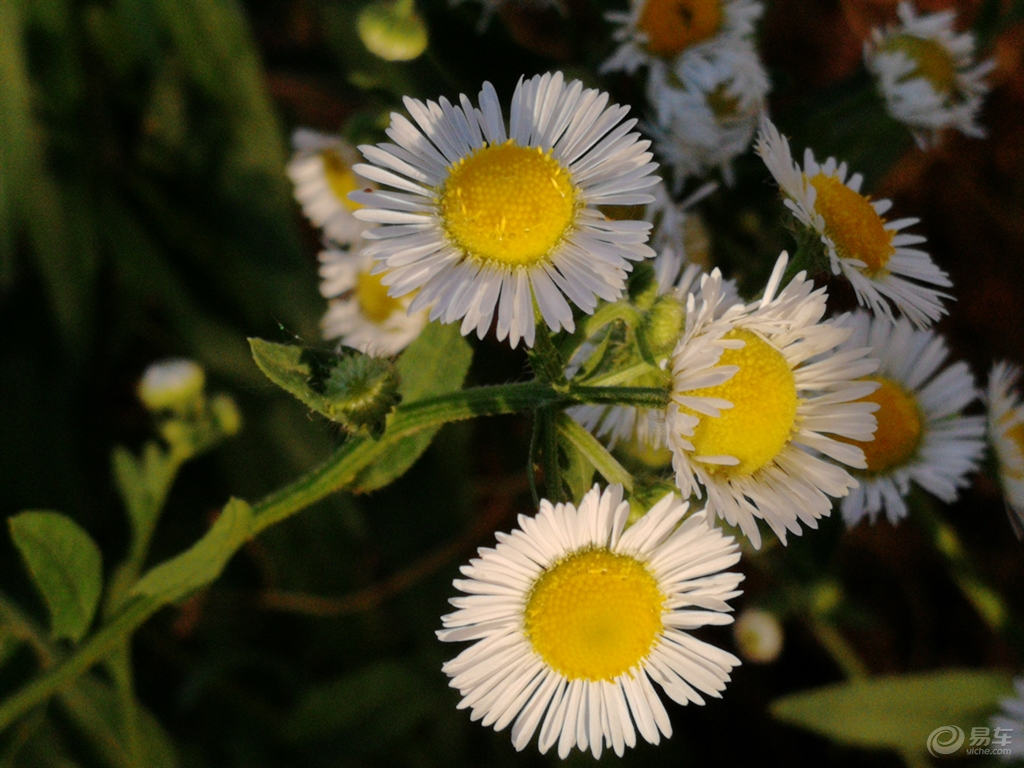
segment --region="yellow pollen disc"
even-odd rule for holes
[[[341,156],[331,150],[324,150],[321,154],[324,172],[329,186],[335,197],[348,209],[353,211],[362,207],[359,203],[349,200],[348,194],[361,188],[361,184]]]
[[[387,295],[388,287],[381,283],[382,274],[376,275],[364,270],[358,274],[355,292],[361,314],[374,323],[381,323],[388,319],[394,312],[401,309],[401,301]]]
[[[647,37],[646,48],[654,54],[665,57],[675,56],[689,46],[712,37],[720,29],[723,14],[721,0],[648,0],[645,5],[638,21],[638,27]]]
[[[643,563],[628,555],[616,554],[604,549],[594,549],[573,553],[544,572],[533,586],[524,611],[525,631],[533,647],[548,665],[569,679],[610,680],[628,671],[646,658],[663,628],[661,616],[665,599],[654,577]]]
[[[913,457],[920,443],[922,428],[921,415],[914,397],[895,381],[882,377],[870,377],[869,380],[880,382],[881,387],[873,393],[863,398],[863,401],[877,403],[880,407],[875,413],[878,425],[874,440],[864,442],[840,438],[845,442],[861,447],[864,451],[869,474],[882,474],[905,464]]]
[[[846,258],[858,259],[867,265],[866,272],[872,276],[883,270],[895,250],[892,244],[894,232],[884,229],[885,220],[871,206],[869,198],[854,191],[834,177],[819,173],[808,180],[818,193],[814,208],[824,217],[826,235],[832,239],[840,256]]]
[[[720,417],[700,416],[700,421],[691,440],[697,456],[726,455],[736,457],[741,463],[733,466],[703,464],[709,473],[729,479],[749,476],[769,463],[778,455],[789,441],[795,426],[798,401],[794,375],[784,355],[759,336],[747,330],[738,329],[727,333],[724,338],[742,340],[746,345],[740,349],[727,349],[720,359],[720,365],[737,365],[740,370],[728,381],[718,386],[686,392],[687,395],[722,398],[733,402],[733,408],[722,410]]]
[[[947,49],[937,41],[909,35],[898,35],[887,42],[882,49],[887,52],[902,51],[916,66],[914,70],[903,77],[902,81],[922,77],[930,82],[937,93],[950,95],[955,91],[957,72],[955,62]]]
[[[517,266],[534,264],[546,258],[572,227],[577,211],[577,195],[569,173],[550,153],[534,147],[520,147],[510,140],[504,144],[484,147],[452,164],[439,201],[440,211],[445,230],[457,246],[470,257]]]

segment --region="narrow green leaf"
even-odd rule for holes
[[[89,535],[75,522],[61,513],[44,511],[25,511],[8,519],[12,538],[46,603],[51,619],[51,635],[55,638],[81,639],[90,626],[99,601],[102,585],[102,565],[100,551]]]
[[[167,602],[174,602],[215,580],[220,574],[230,558],[251,535],[252,514],[251,507],[244,501],[234,498],[229,501],[212,527],[205,536],[189,549],[176,557],[155,567],[142,577],[133,587],[132,594],[151,596]]]
[[[457,324],[445,325],[430,323],[400,357],[397,364],[401,380],[399,388],[403,403],[411,403],[424,398],[457,391],[461,388],[472,359],[472,348],[462,336]],[[352,487],[356,492],[363,493],[381,488],[404,474],[425,451],[438,431],[434,428],[417,433],[402,441],[357,477]]]
[[[560,440],[580,453],[610,483],[621,483],[626,490],[633,490],[633,477],[593,435],[568,415],[563,412],[557,416],[557,427]]]
[[[794,694],[775,700],[770,707],[772,715],[782,721],[811,730],[840,743],[871,748],[887,748],[920,752],[926,749],[929,735],[940,726],[954,725],[969,733],[970,727],[983,724],[999,699],[1012,691],[1011,676],[1002,672],[967,670],[944,670],[928,673],[874,678],[862,681],[852,681]]]

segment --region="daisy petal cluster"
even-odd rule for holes
[[[1000,361],[994,365],[989,375],[986,397],[988,409],[988,437],[993,449],[999,480],[1010,514],[1010,518],[1019,537],[1024,539],[1024,408],[1019,389],[1022,373],[1019,367]]]
[[[878,371],[869,379],[878,383],[880,388],[863,399],[879,405],[875,415],[879,425],[872,441],[856,443],[864,450],[867,467],[855,473],[861,484],[842,501],[842,518],[851,527],[866,517],[873,523],[881,511],[892,524],[906,517],[908,510],[904,501],[912,482],[947,503],[955,501],[960,490],[968,486],[967,476],[977,469],[984,450],[984,417],[962,415],[963,409],[979,397],[973,377],[964,361],[943,368],[950,352],[943,338],[932,331],[917,330],[904,318],[894,324],[859,311],[844,322],[855,331],[841,349],[869,346],[880,361]]]
[[[380,275],[372,273],[373,261],[364,251],[347,252],[336,249],[328,249],[319,253],[321,283],[320,292],[328,300],[328,309],[321,322],[324,339],[338,339],[340,344],[377,356],[389,356],[396,355],[418,337],[427,321],[427,311],[407,312],[412,297],[394,298],[388,295],[386,286],[382,285]]]
[[[629,10],[625,12],[609,12],[605,17],[617,26],[612,38],[620,44],[614,53],[600,68],[601,73],[620,71],[632,74],[642,67],[658,66],[673,62],[686,51],[724,39],[743,39],[752,36],[755,22],[763,13],[762,3],[751,0],[631,0]]]
[[[780,283],[788,258],[782,254],[760,301],[719,311],[724,298],[723,280],[717,270],[702,278],[700,292],[689,297],[684,332],[672,357],[672,398],[666,423],[677,484],[684,496],[707,493],[706,509],[741,529],[756,548],[761,542],[757,519],[763,519],[784,544],[788,533],[801,534],[801,524],[816,529],[818,519],[831,513],[831,499],[845,496],[858,483],[844,467],[865,468],[864,452],[838,438],[868,440],[875,429],[874,404],[857,401],[878,387],[874,382],[857,381],[877,368],[866,347],[835,351],[853,332],[823,318],[827,304],[824,289],[815,289],[802,272],[781,289]]]
[[[368,225],[354,217],[354,213],[360,206],[348,198],[349,193],[370,186],[352,170],[359,158],[355,149],[341,138],[300,127],[292,135],[293,154],[286,167],[286,172],[294,186],[294,195],[306,216],[315,226],[322,228],[326,237],[342,247],[352,247],[359,242]]]
[[[479,556],[461,569],[466,578],[453,582],[464,595],[450,600],[456,611],[443,617],[440,640],[474,643],[443,667],[474,718],[499,731],[510,725],[514,748],[521,751],[537,733],[541,753],[556,745],[563,760],[574,747],[599,757],[607,746],[620,756],[641,737],[654,745],[672,734],[671,722],[654,684],[679,704],[704,704],[706,696],[719,697],[740,659],[690,635],[691,629],[732,623],[728,601],[741,593],[735,589],[744,576],[724,571],[740,559],[734,540],[710,525],[703,511],[685,516],[689,505],[668,494],[628,529],[629,504],[622,500],[622,487],[614,484],[602,492],[595,486],[576,506],[542,501],[536,517],[519,516],[519,528],[510,534],[497,533],[497,547],[479,549]]]
[[[901,2],[897,10],[900,23],[883,29],[874,29],[864,48],[865,65],[877,80],[877,86],[884,97],[890,114],[910,128],[919,146],[926,148],[935,144],[941,129],[951,127],[969,136],[983,138],[986,132],[977,121],[977,116],[989,87],[984,78],[994,67],[994,61],[974,62],[975,37],[970,32],[956,33],[954,29],[956,14],[953,10],[918,15],[910,2]]]
[[[861,305],[892,321],[894,308],[920,328],[926,327],[946,313],[942,300],[950,297],[937,288],[952,286],[948,276],[935,265],[927,253],[913,246],[925,242],[925,237],[900,232],[919,221],[911,217],[889,221],[882,217],[892,206],[889,200],[873,200],[859,192],[864,178],[859,174],[848,175],[846,163],[838,163],[833,157],[819,165],[810,149],[806,150],[802,167],[793,160],[788,141],[767,118],[763,118],[756,148],[785,196],[785,204],[809,234],[820,239],[826,251],[834,274],[842,274],[851,284]]]
[[[680,56],[672,65],[652,66],[647,83],[647,96],[655,111],[656,124],[650,127],[657,155],[673,170],[674,187],[677,191],[689,177],[703,177],[715,169],[721,172],[726,183],[733,184],[731,161],[749,148],[755,133],[759,114],[764,110],[769,86],[768,78],[752,42],[745,39],[726,39],[712,45],[703,46]]]
[[[570,301],[585,312],[593,313],[599,298],[614,302],[623,292],[631,263],[655,255],[646,244],[650,223],[635,221],[609,221],[597,208],[604,205],[643,205],[653,200],[647,188],[657,183],[648,143],[632,130],[637,120],[623,120],[629,108],[611,105],[607,94],[551,73],[520,81],[513,95],[507,127],[494,87],[485,82],[476,108],[464,94],[455,106],[443,97],[438,103],[404,99],[412,121],[394,112],[387,133],[394,143],[360,147],[369,163],[355,166],[358,173],[391,189],[351,195],[365,207],[356,213],[360,219],[381,225],[367,232],[367,247],[394,298],[416,292],[410,311],[430,307],[430,318],[450,323],[461,319],[463,335],[475,330],[482,339],[497,316],[497,339],[534,345],[534,301],[544,322],[555,331],[575,328]]]

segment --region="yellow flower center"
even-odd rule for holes
[[[324,150],[320,154],[322,160],[324,172],[329,186],[335,197],[348,209],[353,211],[362,207],[359,203],[349,200],[348,194],[361,188],[360,182],[341,156],[333,150]]]
[[[823,217],[825,222],[825,234],[832,239],[841,257],[861,260],[867,265],[866,272],[870,275],[874,275],[884,269],[895,250],[892,244],[894,233],[884,229],[885,220],[872,208],[869,198],[854,191],[833,176],[829,176],[819,173],[808,180],[817,192],[815,208]]]
[[[400,300],[387,295],[388,288],[381,283],[382,274],[371,274],[368,270],[358,273],[355,294],[362,315],[374,323],[381,323],[388,319],[394,312],[402,309]]]
[[[922,424],[921,415],[914,397],[895,381],[882,377],[869,377],[869,380],[880,382],[881,388],[861,400],[880,404],[875,414],[878,424],[873,441],[864,442],[837,438],[860,447],[864,450],[868,474],[883,474],[894,468],[904,465],[911,459],[917,450],[921,440]]]
[[[702,416],[691,440],[697,456],[723,455],[736,457],[741,463],[731,466],[705,464],[705,470],[728,479],[749,476],[771,462],[782,450],[791,438],[795,425],[798,399],[793,372],[782,353],[751,331],[739,329],[727,333],[725,339],[740,339],[746,343],[741,349],[726,349],[720,360],[720,365],[736,365],[740,370],[728,381],[718,386],[691,391],[686,395],[722,398],[733,403],[733,408],[723,410],[721,417]]]
[[[516,266],[534,264],[546,258],[573,226],[577,210],[577,193],[569,173],[550,153],[534,147],[520,147],[510,140],[503,144],[484,147],[459,160],[451,167],[439,201],[441,217],[448,235],[461,250],[470,257]]]
[[[533,647],[548,665],[569,679],[611,680],[634,667],[647,657],[663,627],[661,615],[665,598],[647,567],[632,556],[613,553],[605,549],[592,549],[573,553],[544,572],[532,588],[524,611],[525,632]]]
[[[906,34],[894,36],[881,49],[887,52],[901,51],[916,65],[914,70],[903,77],[902,81],[918,78],[924,78],[932,85],[937,93],[949,95],[955,92],[957,71],[955,63],[948,50],[939,42]]]
[[[638,21],[638,27],[647,37],[646,49],[657,55],[665,57],[673,57],[688,47],[711,37],[718,31],[721,25],[723,13],[721,0],[647,0]]]

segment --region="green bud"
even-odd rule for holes
[[[680,301],[670,295],[661,295],[649,311],[647,319],[646,337],[652,355],[657,359],[671,354],[682,333],[685,319],[685,307]]]
[[[326,415],[350,431],[357,431],[366,427],[375,435],[383,431],[386,417],[401,399],[398,389],[400,378],[395,364],[389,359],[371,357],[361,353],[353,353],[338,360],[325,380],[322,394]]]
[[[379,0],[364,7],[357,17],[357,31],[363,43],[370,52],[387,61],[408,61],[416,58],[424,52],[428,44],[428,31],[424,21],[409,1],[388,2],[384,0]]]
[[[825,581],[818,584],[813,588],[810,596],[811,608],[816,615],[824,616],[829,614],[838,607],[842,599],[842,591],[840,585],[832,581]]]
[[[137,389],[138,397],[151,412],[170,410],[180,413],[184,413],[201,408],[205,381],[204,369],[194,361],[178,358],[164,360],[151,365],[145,371]]]
[[[215,429],[226,437],[232,436],[238,433],[241,427],[241,415],[237,406],[233,399],[225,394],[219,394],[211,398],[209,405],[210,412]]]
[[[647,485],[642,485],[638,483],[629,499],[630,513],[627,522],[627,527],[635,523],[656,504],[669,494],[679,495],[679,489],[670,483],[657,481]]]

